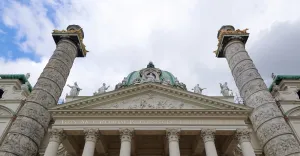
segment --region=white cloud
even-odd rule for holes
[[[296,8],[300,2],[295,0],[288,3],[283,0],[251,0],[247,1],[233,0],[229,1],[189,0],[184,1],[176,0],[154,0],[150,1],[142,0],[128,0],[104,1],[92,0],[60,1],[50,0],[43,2],[36,0],[32,0],[28,6],[15,1],[11,2],[3,9],[2,18],[5,24],[18,30],[18,35],[16,39],[24,51],[31,51],[43,57],[41,64],[26,60],[20,60],[13,62],[2,61],[0,65],[7,66],[0,69],[0,73],[15,72],[32,72],[32,83],[35,83],[36,79],[55,48],[51,33],[53,28],[64,29],[70,24],[77,24],[83,27],[85,34],[84,42],[90,51],[86,58],[77,58],[68,79],[68,84],[77,81],[82,90],[81,95],[91,95],[104,82],[111,85],[111,89],[133,70],[138,70],[145,67],[151,59],[157,67],[171,72],[190,89],[197,83],[202,87],[209,88],[203,92],[209,95],[219,95],[219,82],[228,81],[231,88],[237,91],[225,59],[216,59],[212,51],[216,49],[217,41],[216,35],[218,30],[222,25],[231,24],[240,29],[250,28],[250,36],[247,47],[251,48],[260,38],[261,33],[271,28],[274,22],[295,21],[300,17],[300,11]],[[56,22],[54,23],[48,18],[49,13]],[[50,6],[56,12],[48,12]],[[65,87],[63,95],[70,90]],[[23,69],[17,69],[17,65],[22,65]],[[24,42],[19,41],[25,38]],[[32,68],[32,64],[37,65]]]

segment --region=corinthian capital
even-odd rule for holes
[[[60,143],[66,138],[66,134],[64,132],[62,128],[57,129],[55,128],[53,129],[51,129],[48,131],[50,135],[50,140],[49,138],[50,143],[52,141]]]
[[[97,142],[97,141],[99,137],[99,130],[95,128],[91,128],[89,129],[84,129],[85,139],[87,141]]]
[[[173,141],[177,141],[178,142],[180,138],[180,128],[169,128],[166,130],[167,134],[167,135],[169,142]]]
[[[211,129],[202,129],[201,132],[201,136],[204,142],[204,143],[210,141],[214,141],[215,137],[215,132],[217,131],[213,128],[209,128]]]
[[[131,142],[132,137],[133,133],[134,130],[131,128],[121,128],[120,130],[119,128],[121,142],[126,141]]]
[[[237,129],[236,132],[235,137],[238,141],[239,143],[246,142],[250,142],[250,134],[253,132],[249,129],[245,129],[247,128],[243,129]]]

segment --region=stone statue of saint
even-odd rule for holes
[[[70,95],[68,96],[78,96],[80,91],[81,90],[83,89],[79,88],[78,84],[77,86],[77,81],[76,83],[75,81],[74,86],[66,85],[71,88]]]
[[[194,90],[194,93],[201,94],[202,94],[202,91],[207,88],[200,88],[198,83],[192,90]]]
[[[25,78],[28,80],[30,77],[30,73],[26,73]]]
[[[98,89],[98,94],[101,94],[106,92],[106,90],[111,86],[106,87],[106,85],[107,84],[103,83],[103,86]]]
[[[223,84],[220,83],[221,93],[223,96],[230,96],[229,92],[230,90],[227,85],[227,82],[226,82]]]

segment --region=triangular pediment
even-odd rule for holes
[[[93,96],[73,101],[51,108],[52,110],[77,109],[95,110],[108,109],[168,109],[198,109],[221,110],[247,110],[252,109],[248,107],[230,102],[207,96],[193,93],[188,91],[185,91],[170,87],[157,84],[149,84],[144,84],[130,87]]]

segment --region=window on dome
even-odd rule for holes
[[[300,98],[300,90],[298,90],[297,93],[299,100]]]
[[[2,89],[0,89],[0,99],[1,99],[4,93],[4,90]]]

